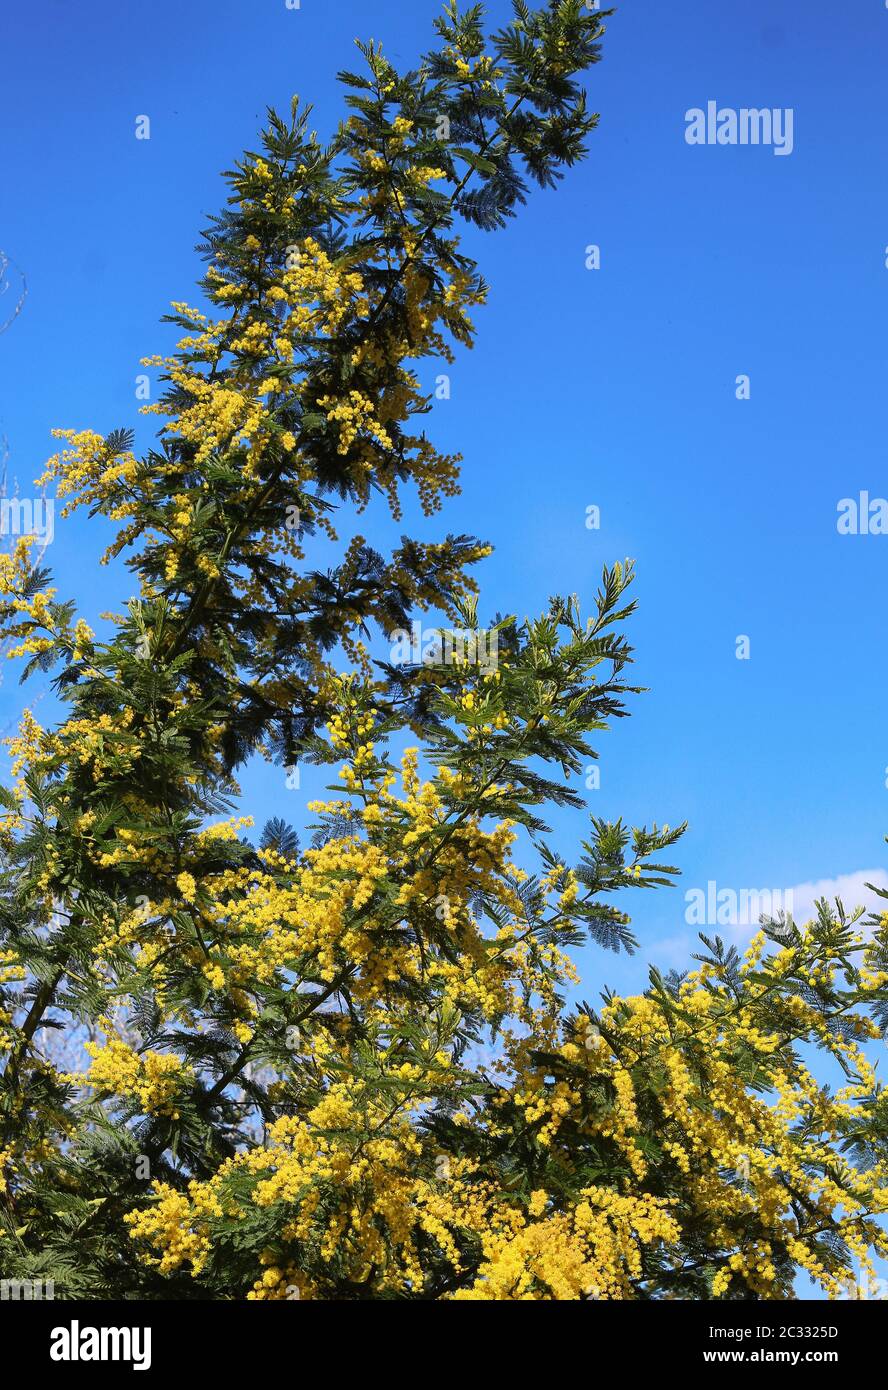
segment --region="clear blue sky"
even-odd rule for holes
[[[556,193],[538,193],[505,233],[467,238],[493,287],[475,352],[458,357],[450,401],[438,403],[430,426],[441,446],[464,452],[464,491],[439,524],[482,534],[497,546],[482,575],[487,610],[538,612],[556,589],[592,598],[602,563],[629,555],[638,560],[637,677],[652,690],[601,744],[602,788],[587,799],[602,815],[692,822],[677,856],[685,874],[681,889],[637,898],[643,956],[674,965],[685,951],[684,890],[715,879],[720,887],[782,887],[858,874],[886,864],[888,732],[884,715],[888,649],[883,637],[888,537],[837,535],[836,502],[861,490],[888,496],[885,444],[888,187],[883,174],[888,133],[888,12],[881,0],[856,0],[852,6],[773,0],[734,4],[627,2],[609,22],[602,63],[590,74],[590,103],[602,116],[588,159]],[[4,140],[0,245],[26,275],[30,292],[22,315],[0,339],[0,421],[10,443],[10,468],[25,494],[50,450],[49,428],[138,426],[141,444],[151,436],[133,395],[139,357],[171,343],[158,321],[170,300],[193,298],[198,230],[224,197],[219,172],[253,142],[267,103],[285,108],[294,91],[315,103],[318,130],[329,134],[341,110],[334,72],[357,61],[353,38],[375,36],[405,65],[428,43],[439,0],[306,0],[293,12],[280,0],[155,0],[151,5],[47,0],[5,14],[0,111]],[[781,159],[768,148],[692,147],[685,142],[685,111],[715,99],[721,106],[794,108],[794,152]],[[49,557],[62,595],[76,595],[87,620],[127,598],[126,582],[97,566],[102,525],[59,522]],[[253,808],[304,820],[301,798],[259,769],[244,780]],[[588,952],[583,961],[590,995],[605,977],[621,988],[642,978],[640,967]],[[582,816],[558,816],[557,841],[569,854],[585,830]],[[2,723],[19,709],[22,697],[8,676],[0,692]],[[585,269],[586,244],[601,245],[601,270]],[[134,139],[136,116],[151,116],[151,140]],[[751,400],[735,399],[737,374],[751,376]],[[734,658],[738,634],[750,636],[751,660]],[[584,527],[589,504],[602,508],[601,530]]]

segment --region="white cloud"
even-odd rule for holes
[[[879,867],[806,882],[758,894],[751,901],[755,912],[768,911],[769,898],[773,916],[781,906],[790,904],[793,919],[799,927],[816,917],[816,902],[824,897],[831,906],[840,898],[848,916],[860,905],[865,909],[864,916],[858,924],[858,930],[864,928],[868,913],[888,911],[888,899],[880,899],[866,884],[888,890],[888,871]],[[687,930],[658,938],[654,937],[644,944],[645,959],[650,959],[664,972],[670,969],[684,970],[695,968],[694,953],[701,949],[699,934],[718,935],[728,944],[733,944],[741,950],[759,929],[758,916],[743,916],[737,912],[738,901],[743,907],[742,890],[736,890],[730,895],[736,900],[731,908],[729,897],[721,922],[701,923],[698,919],[688,924]],[[725,885],[720,882],[704,885],[703,890],[690,890],[705,896],[721,891]]]
[[[881,899],[865,886],[870,883],[879,888],[888,889],[888,871],[881,868],[857,871],[830,879],[822,879],[797,885],[792,888],[793,919],[801,925],[815,915],[815,904],[818,899],[826,898],[831,904],[838,896],[848,914],[862,904],[868,911],[888,911],[888,900]]]
[[[692,954],[700,948],[699,938],[695,934],[684,933],[653,941],[647,953],[662,972],[670,969],[685,970],[697,965],[692,959]]]
[[[727,940],[739,944],[749,940],[758,931],[761,916],[778,918],[782,910],[792,916],[797,925],[802,925],[816,917],[816,903],[824,898],[832,907],[838,897],[849,915],[862,905],[866,912],[888,910],[888,900],[880,898],[867,884],[888,890],[888,871],[881,869],[862,869],[851,873],[787,886],[767,888],[735,887],[711,880],[704,886],[685,890],[685,922],[697,930],[715,931]],[[686,938],[677,936],[660,943],[674,954],[679,953]]]

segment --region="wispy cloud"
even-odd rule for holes
[[[686,894],[688,931],[664,937],[655,943],[660,966],[682,968],[688,964],[691,953],[699,947],[699,931],[720,936],[727,942],[742,946],[758,931],[761,916],[779,917],[782,910],[791,915],[798,926],[816,917],[816,903],[822,899],[833,905],[838,898],[849,915],[862,906],[866,913],[888,911],[888,900],[880,898],[868,885],[888,890],[888,871],[881,868],[871,868],[774,889],[727,888],[724,883],[711,882]]]
[[[648,953],[659,969],[664,970],[674,969],[681,970],[689,969],[697,963],[692,960],[693,953],[700,948],[699,938],[693,931],[660,939],[652,944]]]
[[[867,912],[888,910],[888,900],[881,899],[866,884],[871,884],[878,888],[888,889],[888,870],[874,868],[857,870],[843,875],[800,883],[782,890],[782,902],[791,907],[791,915],[797,925],[803,925],[816,916],[816,903],[823,898],[832,905],[838,897],[846,912],[850,913],[862,905]],[[758,921],[738,920],[734,913],[734,919],[720,931],[724,938],[736,942],[750,939],[759,928]]]
[[[879,888],[888,889],[888,871],[881,869],[857,870],[834,878],[827,878],[795,885],[792,889],[793,916],[796,923],[803,923],[815,915],[815,902],[824,897],[831,903],[837,898],[841,900],[845,909],[850,912],[862,904],[868,911],[875,910],[880,911],[888,909],[888,901],[881,899],[865,885],[870,883]]]

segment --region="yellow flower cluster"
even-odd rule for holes
[[[92,431],[77,431],[69,429],[57,429],[52,431],[54,437],[66,440],[69,446],[48,461],[45,471],[34,483],[38,487],[57,482],[57,497],[71,496],[72,500],[63,508],[62,515],[67,517],[77,506],[117,498],[117,503],[108,514],[114,519],[132,516],[136,505],[133,497],[127,497],[127,484],[132,484],[138,476],[138,461],[130,451],[110,453],[102,436]]]
[[[859,1167],[840,1155],[836,1141],[876,1102],[879,1084],[863,1050],[875,1029],[864,1015],[848,1014],[839,1035],[803,994],[776,986],[800,978],[809,990],[835,973],[815,928],[770,956],[756,937],[742,966],[742,996],[720,966],[706,963],[684,980],[670,1006],[659,994],[610,999],[596,1023],[583,1014],[564,1032],[559,989],[575,975],[557,947],[528,941],[508,822],[488,829],[468,815],[452,831],[447,802],[463,784],[447,768],[424,784],[415,749],[402,755],[400,795],[389,771],[363,778],[355,768],[377,714],[357,706],[357,688],[342,680],[330,740],[348,759],[367,837],[350,832],[290,858],[267,850],[262,869],[230,871],[205,884],[207,937],[215,941],[205,972],[213,988],[227,991],[240,1013],[239,1037],[248,1044],[255,1024],[249,992],[260,982],[284,982],[294,970],[335,991],[343,980],[375,1050],[371,1073],[356,1075],[347,1028],[302,1026],[280,1078],[281,1095],[307,1065],[320,1089],[313,1103],[270,1124],[265,1142],[230,1159],[208,1183],[193,1183],[186,1198],[164,1189],[133,1218],[133,1233],[163,1269],[202,1268],[220,1217],[237,1220],[239,1174],[251,1175],[254,1204],[277,1212],[276,1240],[254,1277],[251,1298],[326,1297],[323,1273],[306,1267],[305,1250],[316,1250],[337,1274],[382,1296],[411,1294],[424,1279],[421,1251],[431,1241],[454,1272],[453,1296],[462,1299],[630,1299],[643,1295],[652,1254],[661,1270],[688,1231],[720,1253],[711,1296],[730,1296],[736,1285],[763,1298],[788,1298],[787,1259],[835,1297],[843,1288],[842,1268],[825,1260],[819,1233],[829,1226],[867,1268],[870,1250],[888,1254],[888,1239],[877,1218],[888,1210],[888,1172],[883,1162]],[[440,1168],[417,1121],[425,1110],[473,1079],[472,1066],[452,1052],[453,1027],[470,1010],[499,1028],[503,1048],[492,1068],[502,1081],[485,1110],[461,1109],[455,1122],[474,1129],[473,1153],[518,1127],[545,1163],[548,1178],[523,1199],[478,1159],[448,1157]],[[611,1154],[626,1176],[618,1186],[584,1186],[568,1201],[562,1195],[582,1154]],[[849,1084],[832,1093],[819,1084],[792,1048],[796,1041],[817,1041],[842,1062]],[[556,865],[541,886],[556,921],[575,902],[576,878]],[[471,908],[479,891],[497,902],[505,920],[493,936],[484,933]],[[417,984],[437,999],[437,1022],[417,1018],[403,992]],[[874,942],[858,937],[862,979],[877,979]],[[353,815],[352,800],[313,804],[328,820]],[[756,1056],[758,1084],[750,1087],[740,1057]],[[405,1028],[426,1030],[404,1050]],[[541,1055],[562,1058],[558,1075]]]
[[[374,404],[357,390],[351,390],[346,397],[337,400],[328,396],[320,397],[318,404],[326,410],[328,420],[337,424],[339,435],[337,452],[342,455],[348,454],[357,438],[364,435],[374,440],[384,449],[392,449],[392,440],[383,427],[374,419]]]
[[[137,1101],[142,1112],[147,1115],[178,1117],[178,1111],[175,1107],[175,1097],[191,1079],[190,1071],[175,1054],[148,1051],[138,1053],[120,1038],[111,1038],[103,1046],[90,1042],[84,1046],[92,1061],[87,1072],[71,1074],[66,1079],[76,1084],[87,1084],[100,1091]]]

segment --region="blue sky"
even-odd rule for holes
[[[838,535],[837,502],[862,490],[888,495],[884,458],[888,188],[882,175],[888,125],[884,89],[888,12],[881,0],[859,0],[853,7],[758,0],[741,7],[683,0],[667,5],[626,3],[609,22],[602,61],[589,78],[590,105],[602,114],[589,157],[555,194],[537,192],[507,232],[466,237],[493,289],[478,319],[479,345],[452,368],[452,399],[438,403],[429,426],[441,448],[464,452],[463,492],[438,523],[408,518],[417,533],[471,529],[497,546],[483,570],[483,607],[534,614],[554,591],[575,592],[589,605],[603,564],[630,555],[638,562],[637,677],[651,692],[635,701],[632,718],[601,739],[601,790],[588,792],[589,808],[605,816],[691,822],[677,855],[683,885],[630,903],[643,949],[635,965],[584,952],[586,991],[639,984],[645,958],[677,965],[695,934],[685,922],[684,891],[698,886],[783,888],[842,878],[845,893],[886,864],[888,734],[883,716],[888,650],[882,636],[888,537]],[[142,445],[151,437],[133,392],[140,357],[171,345],[158,320],[171,299],[193,299],[198,231],[225,195],[218,173],[253,142],[268,103],[285,109],[294,91],[315,103],[318,131],[329,134],[341,110],[334,72],[357,63],[353,38],[374,36],[405,66],[428,44],[439,0],[304,0],[296,12],[279,0],[155,0],[149,8],[95,0],[79,8],[51,0],[6,15],[0,117],[5,134],[0,246],[27,277],[28,301],[0,340],[0,428],[9,441],[9,469],[25,495],[49,452],[52,426],[137,427]],[[130,593],[122,575],[98,569],[102,524],[59,522],[49,557],[61,594],[76,596],[88,621]],[[793,108],[794,149],[784,158],[768,147],[688,146],[684,113],[712,99],[724,107]],[[299,821],[318,781],[304,777],[305,794],[284,792],[280,775],[257,768],[244,779],[250,809]],[[556,840],[569,855],[586,830],[583,816],[557,816]],[[16,714],[23,699],[8,674],[0,691],[2,723]],[[134,139],[136,116],[151,116],[151,140]],[[601,246],[601,269],[585,269],[586,245]],[[749,374],[750,400],[735,399],[737,375]],[[601,507],[601,529],[586,529],[586,507]],[[734,656],[739,634],[750,637],[750,660]],[[394,534],[381,520],[371,539]]]

